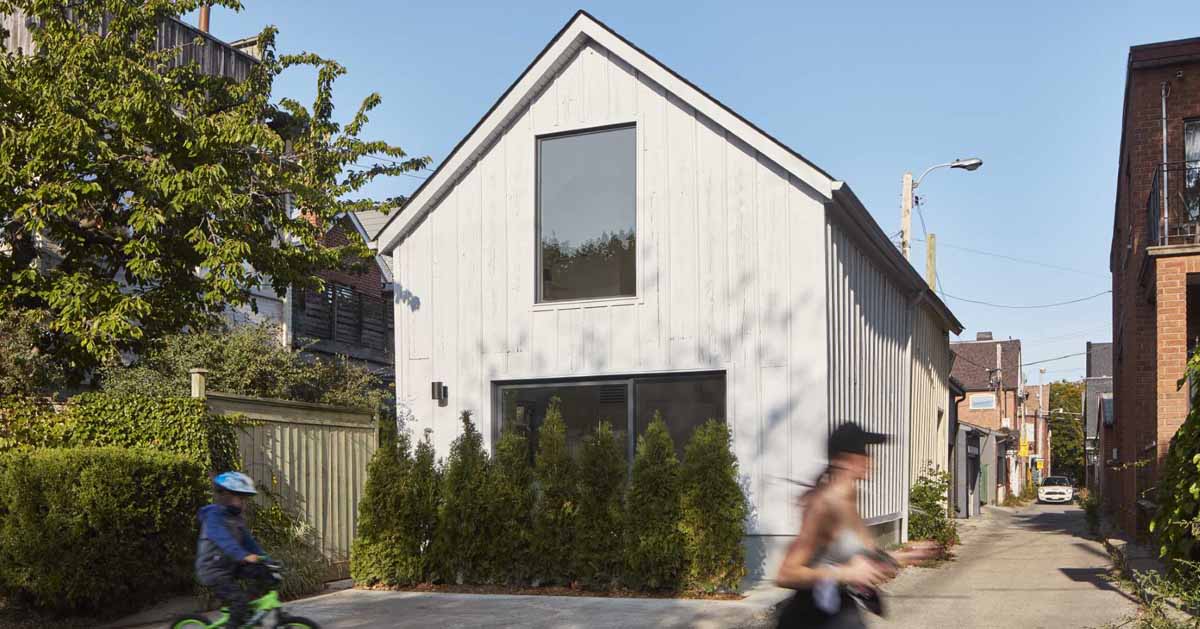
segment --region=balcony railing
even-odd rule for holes
[[[1152,246],[1191,244],[1200,244],[1200,160],[1194,161],[1164,163],[1156,167],[1147,201],[1147,222],[1149,242]],[[1169,194],[1164,194],[1164,173],[1167,180],[1165,191]]]

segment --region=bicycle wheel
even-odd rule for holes
[[[196,614],[190,614],[188,615],[180,616],[174,619],[169,626],[170,629],[209,629],[211,625],[205,616]]]
[[[283,618],[281,623],[275,626],[278,628],[297,629],[320,629],[320,625],[314,621],[303,617],[295,616],[288,616]]]

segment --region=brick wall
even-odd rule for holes
[[[1161,88],[1164,81],[1171,85],[1167,103],[1167,161],[1184,160],[1183,127],[1185,119],[1200,118],[1200,64],[1194,61],[1147,67],[1141,67],[1164,54],[1161,50],[1135,48],[1131,53],[1131,64],[1127,77],[1111,260],[1113,289],[1114,379],[1113,383],[1116,426],[1101,429],[1101,460],[1105,462],[1103,485],[1106,506],[1128,533],[1144,534],[1145,519],[1140,516],[1135,502],[1155,480],[1156,464],[1166,453],[1166,446],[1186,414],[1186,400],[1175,386],[1183,371],[1187,354],[1187,273],[1200,272],[1200,256],[1148,257],[1146,247],[1158,244],[1148,241],[1147,202],[1156,166],[1162,161]],[[1171,173],[1170,189],[1174,191],[1182,173]],[[1191,54],[1200,54],[1200,42],[1189,44]],[[1118,460],[1109,465],[1114,446],[1118,449]],[[1152,465],[1138,468],[1135,462],[1148,459]]]
[[[1009,427],[1016,427],[1018,412],[1016,404],[1016,392],[1012,390],[1005,390],[1003,396],[1004,402],[1003,406],[997,405],[995,409],[975,410],[970,409],[970,399],[972,395],[987,394],[987,391],[969,391],[963,399],[958,402],[957,412],[959,421],[981,427],[997,430],[1003,427],[1002,417],[1007,416],[1010,420]]]
[[[350,286],[361,293],[375,297],[384,297],[382,272],[375,260],[366,261],[361,273],[341,271],[328,271],[317,274],[327,282],[333,282]],[[350,243],[349,237],[361,240],[360,235],[348,218],[343,218],[326,232],[325,241],[326,246],[342,246]]]

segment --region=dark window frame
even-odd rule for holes
[[[614,300],[633,300],[641,297],[640,250],[638,243],[639,222],[638,217],[638,202],[639,176],[638,147],[640,146],[637,121],[631,121],[552,132],[535,135],[534,142],[534,182],[535,256],[534,265],[535,305],[560,304]],[[542,236],[542,207],[541,196],[542,170],[541,166],[542,156],[541,143],[546,140],[608,132],[623,129],[633,129],[635,135],[634,158],[634,218],[633,223],[634,243],[634,291],[632,295],[615,295],[596,297],[553,299],[546,299],[543,290],[544,278],[542,260],[543,249]]]
[[[541,389],[553,387],[626,385],[626,420],[625,429],[627,437],[626,458],[627,465],[631,468],[636,451],[637,436],[637,384],[642,383],[674,382],[719,377],[723,386],[725,406],[722,419],[728,426],[729,390],[728,373],[724,369],[667,373],[642,373],[605,376],[591,376],[493,381],[491,388],[492,421],[491,430],[492,456],[503,431],[505,422],[504,391],[512,389]],[[685,444],[676,444],[679,448]]]

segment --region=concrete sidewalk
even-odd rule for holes
[[[868,617],[871,628],[901,629],[935,627],[986,628],[1037,628],[1100,627],[1123,619],[1136,611],[1136,602],[1109,579],[1111,561],[1103,545],[1087,536],[1083,511],[1074,505],[1034,505],[1017,509],[988,508],[984,517],[962,528],[962,545],[956,548],[954,561],[931,568],[909,568],[885,588],[886,617]]]

